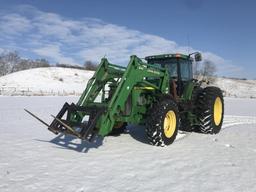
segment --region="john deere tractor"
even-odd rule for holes
[[[197,62],[201,60],[201,53],[194,53],[189,55],[179,54],[168,54],[149,56],[143,60],[134,55],[130,57],[130,61],[127,67],[120,66],[112,64],[105,58],[102,59],[93,77],[89,80],[85,89],[78,102],[69,104],[65,103],[63,107],[54,119],[49,125],[26,109],[27,112],[47,126],[49,130],[56,134],[62,133],[72,135],[83,140],[93,141],[96,135],[105,136],[114,132],[122,132],[127,124],[133,124],[144,125],[147,136],[149,141],[152,145],[163,146],[173,143],[179,130],[188,131],[194,131],[207,134],[215,134],[219,132],[221,128],[223,119],[224,105],[222,91],[216,87],[203,85],[202,81],[199,81],[193,78],[192,67],[192,61]]]

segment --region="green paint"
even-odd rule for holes
[[[143,124],[145,121],[148,109],[151,107],[153,102],[157,100],[160,95],[170,94],[170,82],[172,79],[169,75],[169,70],[167,65],[149,64],[144,62],[139,58],[133,54],[130,59],[128,66],[124,67],[112,64],[104,57],[101,62],[92,78],[88,82],[84,91],[76,105],[79,106],[92,106],[96,109],[102,107],[106,107],[106,111],[98,118],[96,125],[99,135],[104,136],[110,132],[117,123],[124,122],[136,124]],[[177,101],[178,105],[190,102],[191,100],[195,84],[191,79],[185,82],[185,86],[182,93]],[[190,56],[181,54],[165,54],[163,55],[150,56],[145,58],[147,60],[162,59],[171,58],[176,59],[178,63],[180,59],[189,60],[192,65]],[[86,115],[91,115],[84,112],[79,112],[73,111],[67,120],[72,124],[80,123]],[[192,111],[182,111],[187,113],[187,117],[191,123],[195,123],[197,120]],[[177,82],[181,82],[180,78]]]
[[[87,85],[77,104],[79,106],[94,106],[96,107],[107,106],[107,110],[99,118],[96,125],[99,131],[99,135],[106,136],[117,122],[124,122],[140,124],[143,123],[147,111],[157,94],[169,94],[169,78],[168,71],[164,68],[159,67],[145,63],[136,56],[131,56],[131,58],[127,68],[115,65],[109,63],[107,59],[102,59],[100,64],[92,78],[89,80]],[[73,112],[69,121],[81,122],[84,116],[89,114]],[[109,100],[108,98],[106,89],[110,86],[113,90],[110,91],[113,93],[111,98]],[[101,93],[100,101],[97,102],[96,97],[100,96]]]

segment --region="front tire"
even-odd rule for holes
[[[158,146],[164,146],[169,145],[173,143],[177,135],[180,122],[179,120],[179,116],[178,107],[176,102],[170,98],[164,98],[163,100],[156,103],[155,103],[150,111],[150,113],[146,123],[146,131],[150,144]]]

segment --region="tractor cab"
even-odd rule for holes
[[[201,61],[201,54],[197,52],[188,55],[180,54],[167,54],[159,55],[149,56],[145,58],[148,64],[157,65],[163,67],[168,68],[169,73],[171,80],[170,78],[170,83],[171,91],[172,89],[173,91],[175,86],[175,90],[173,94],[178,94],[176,95],[181,96],[183,92],[184,88],[187,83],[188,82],[192,81],[193,77],[192,65],[193,59],[190,55],[195,54],[195,61]]]

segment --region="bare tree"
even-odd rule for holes
[[[5,62],[3,62],[0,58],[0,76],[2,76],[8,73],[8,67]]]
[[[97,67],[97,64],[96,64],[91,61],[86,61],[84,64],[84,68],[87,70],[96,71]]]
[[[66,64],[56,63],[55,67],[56,66],[57,67],[68,68],[79,69],[83,70],[85,68],[83,66],[77,65]]]
[[[28,69],[32,68],[43,67],[48,67],[50,66],[49,62],[45,59],[35,59],[37,60],[24,59],[19,56],[18,52],[14,51],[12,52],[5,52],[0,55],[0,76],[2,76],[10,73]]]
[[[205,60],[203,63],[202,70],[202,75],[205,76],[209,76],[207,77],[211,76],[214,76],[216,72],[217,71],[216,66],[213,62],[209,60]]]
[[[216,74],[217,70],[215,63],[211,62],[213,61],[207,60],[205,60],[199,65],[197,62],[194,66],[194,75],[198,77],[199,79],[201,75],[201,79],[202,78],[208,81],[213,82],[214,82],[215,79],[214,76]]]
[[[13,69],[16,64],[20,61],[20,58],[17,52],[15,51],[13,52],[7,52],[7,53],[5,52],[0,55],[0,61],[1,75],[3,75],[13,72]]]
[[[50,67],[50,66],[49,62],[45,59],[41,58],[42,59],[36,59],[33,63],[35,64],[33,66],[34,68],[39,67]]]

